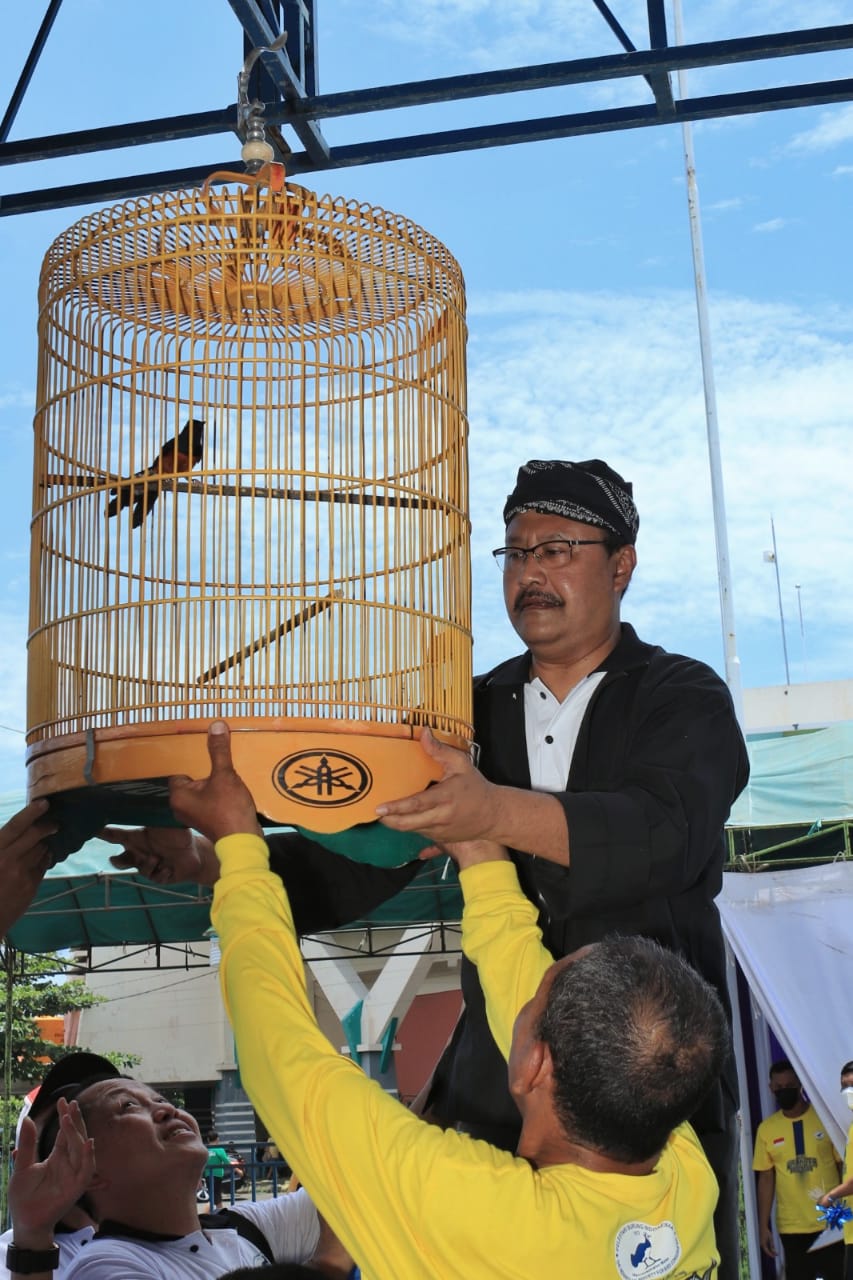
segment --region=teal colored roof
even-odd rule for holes
[[[28,912],[9,932],[9,940],[19,949],[32,952],[78,947],[176,943],[203,939],[209,926],[210,890],[196,885],[158,886],[132,872],[114,870],[107,859],[118,851],[115,846],[93,838],[82,849],[48,871]],[[0,796],[0,820],[5,821],[25,803],[23,795]]]
[[[28,912],[9,932],[9,941],[21,951],[38,952],[83,947],[130,945],[173,944],[203,940],[210,926],[209,913],[211,890],[194,884],[159,886],[130,871],[119,871],[110,866],[109,857],[119,851],[115,845],[92,838],[78,851],[48,871]],[[402,927],[412,924],[440,922],[455,923],[461,918],[461,897],[455,870],[448,860],[425,863],[408,887],[353,927]],[[26,804],[23,792],[0,794],[0,826]]]

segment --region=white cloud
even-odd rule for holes
[[[832,172],[833,177],[853,175],[853,165],[838,165]]]
[[[520,4],[505,0],[459,0],[450,7],[438,0],[383,0],[375,11],[374,22],[381,23],[383,36],[431,50],[444,50],[450,65],[457,69],[462,65],[473,67],[519,66],[527,62],[553,61],[555,47],[569,49],[573,57],[616,50],[615,39],[594,7],[583,0],[521,0]],[[639,0],[631,0],[626,20],[640,16]]]
[[[623,45],[590,0],[458,0],[449,6],[444,0],[379,0],[366,19],[360,10],[359,22],[369,22],[380,36],[417,55],[442,53],[446,74],[614,54],[623,53]],[[750,36],[848,21],[844,0],[786,0],[755,0],[747,6],[740,0],[716,0],[712,3],[687,5],[683,39],[689,43]],[[691,95],[766,83],[768,74],[747,64],[734,67],[694,69],[687,73]],[[600,107],[651,100],[651,92],[640,78],[591,82],[578,93]],[[620,0],[619,6],[611,6],[628,39],[640,50],[648,47],[648,16],[646,0]],[[739,129],[753,127],[751,115],[712,122],[705,127]],[[818,78],[809,68],[814,59],[803,58],[802,79]],[[667,23],[670,43],[676,41],[672,16]]]
[[[753,231],[760,233],[771,233],[782,229],[788,224],[788,220],[778,217],[753,225]]]
[[[824,151],[853,140],[853,104],[847,104],[822,113],[817,125],[794,136],[788,145],[788,150],[792,152],[807,152]]]
[[[379,0],[374,21],[381,24],[383,33],[404,42],[445,46],[454,57],[486,56],[492,65],[521,65],[527,61],[553,61],[556,47],[567,49],[567,58],[621,52],[621,45],[600,13],[586,0],[458,0],[450,7],[442,0]],[[690,42],[754,35],[846,21],[844,0],[801,0],[780,5],[779,0],[755,0],[747,6],[740,0],[714,0],[714,4],[692,5],[685,17],[684,40]],[[648,46],[648,15],[645,0],[622,0],[614,11],[626,35],[639,49]],[[676,37],[671,18],[667,26],[671,43]],[[494,61],[497,54],[507,55],[501,63]]]
[[[708,212],[731,212],[742,208],[745,203],[743,197],[732,197],[715,201],[707,206]]]
[[[499,578],[488,553],[501,539],[500,513],[518,466],[529,457],[602,457],[633,481],[641,514],[640,565],[625,611],[643,633],[667,646],[721,664],[718,590],[704,410],[693,295],[687,292],[622,295],[556,293],[475,295],[471,300],[470,392],[475,664],[481,670],[519,648],[504,616]],[[853,608],[842,565],[819,530],[846,529],[853,490],[848,464],[849,390],[853,376],[853,310],[756,303],[746,298],[713,298],[712,319],[719,422],[736,622],[755,654],[744,668],[746,686],[782,680],[774,668],[779,631],[774,574],[762,560],[774,514],[788,620],[795,616],[794,582],[801,582],[808,627],[808,598],[816,632],[809,656],[811,678],[849,677],[849,637]]]

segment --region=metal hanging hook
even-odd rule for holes
[[[287,39],[287,32],[282,32],[271,45],[256,47],[247,56],[238,77],[238,132],[244,140],[241,152],[241,156],[249,173],[256,174],[264,165],[274,162],[275,153],[271,144],[267,141],[263,118],[264,104],[261,100],[249,100],[249,80],[256,61],[264,52],[275,52],[283,47]]]

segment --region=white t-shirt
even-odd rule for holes
[[[55,1238],[60,1252],[59,1267],[53,1274],[56,1280],[64,1280],[69,1265],[79,1252],[81,1248],[91,1240],[94,1234],[94,1227],[88,1226],[73,1232],[59,1232]],[[11,1229],[0,1235],[0,1280],[9,1280],[10,1273],[5,1266],[6,1246],[13,1241],[13,1231]]]
[[[150,1241],[111,1236],[96,1238],[75,1258],[62,1280],[211,1280],[239,1267],[263,1267],[269,1261],[251,1241],[226,1228],[192,1233],[176,1241]],[[265,1235],[275,1260],[279,1262],[305,1262],[312,1256],[319,1242],[319,1221],[313,1204],[303,1188],[296,1192],[264,1201],[240,1203],[235,1210],[253,1221]]]

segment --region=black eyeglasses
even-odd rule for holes
[[[528,557],[532,555],[536,561],[546,568],[557,570],[568,565],[572,559],[574,548],[589,545],[606,545],[606,539],[585,540],[581,539],[561,539],[545,541],[528,548],[507,546],[495,549],[492,554],[499,568],[505,573],[518,570],[524,566]]]

